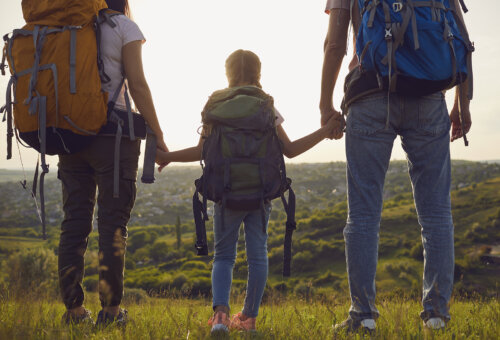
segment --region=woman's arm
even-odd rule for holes
[[[142,60],[142,41],[133,41],[123,46],[122,51],[122,60],[130,91],[130,93],[140,113],[145,119],[148,125],[156,135],[158,147],[164,151],[168,151],[168,149],[164,142],[163,133],[159,124],[149,87],[144,75]]]
[[[277,128],[278,132],[278,136],[283,145],[283,152],[286,157],[292,158],[301,154],[310,149],[333,133],[335,130],[340,128],[341,122],[334,117],[331,117],[324,126],[310,134],[292,142],[287,135],[285,131],[280,124]]]

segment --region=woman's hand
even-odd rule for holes
[[[159,147],[161,146],[158,145],[156,153],[156,157],[155,162],[159,165],[158,170],[158,172],[161,172],[163,169],[165,167],[171,162],[168,149],[165,144],[166,151],[165,151]]]
[[[157,144],[157,148],[165,152],[169,152],[169,150],[165,142],[163,137],[163,133],[160,131],[159,133],[155,133]]]

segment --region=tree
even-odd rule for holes
[[[58,289],[57,258],[53,251],[42,247],[31,249],[24,249],[16,253],[11,254],[4,262],[1,269],[8,279],[7,283],[11,293],[27,294],[27,292],[31,292],[35,294],[48,294],[53,296],[57,296]]]
[[[178,251],[181,247],[182,240],[181,239],[182,234],[180,217],[181,216],[177,215],[176,225],[175,226],[177,241],[177,249]]]
[[[131,235],[131,236],[128,241],[128,248],[133,252],[134,252],[138,249],[142,248],[153,243],[158,237],[157,233],[153,231],[151,233],[147,231],[141,230]]]
[[[157,241],[152,245],[150,250],[149,253],[151,258],[156,261],[159,261],[163,259],[167,256],[168,252],[168,247],[167,242],[163,241]]]

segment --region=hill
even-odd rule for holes
[[[129,225],[136,226],[174,224],[178,215],[183,222],[192,221],[192,197],[194,190],[194,180],[202,174],[199,166],[167,167],[161,174],[156,173],[156,181],[153,185],[138,183],[137,197]],[[292,186],[296,194],[298,208],[310,211],[332,208],[335,204],[345,201],[346,191],[345,162],[327,163],[291,164],[287,165],[287,174],[293,181]],[[23,189],[19,183],[24,177],[22,171],[0,170],[0,190],[3,198],[0,202],[0,235],[5,234],[5,229],[28,228],[40,229],[34,202],[29,192]],[[458,189],[491,178],[500,176],[500,164],[463,161],[452,161],[452,187]],[[56,170],[52,169],[45,184],[47,224],[58,229],[62,218],[61,193],[60,183],[55,177]],[[389,199],[411,191],[406,162],[402,161],[392,161],[388,172],[384,192],[384,198]],[[27,187],[31,188],[32,173],[27,173]],[[281,211],[281,204],[275,204],[273,208]],[[7,178],[11,180],[3,182]]]
[[[270,271],[269,285],[273,290],[286,293],[329,295],[332,290],[346,291],[347,285],[345,270],[344,242],[342,233],[347,213],[345,198],[345,163],[340,163],[288,165],[288,174],[295,179],[293,185],[297,195],[297,230],[294,236],[292,270],[292,278],[285,280],[281,277],[285,215],[280,202],[273,203],[268,240]],[[192,180],[201,172],[196,167],[172,168],[152,186],[139,184],[138,198],[129,230],[126,283],[127,287],[159,292],[166,289],[189,295],[208,294],[210,290],[211,257],[196,257],[193,245],[194,229],[191,214]],[[458,161],[453,162],[453,188],[452,197],[456,251],[456,287],[458,292],[467,293],[495,294],[499,283],[500,269],[496,263],[500,242],[500,165]],[[377,287],[379,291],[400,291],[418,296],[421,290],[422,264],[422,250],[419,225],[417,220],[405,163],[393,161],[387,176],[384,207],[381,225]],[[4,199],[0,203],[0,259],[20,249],[31,247],[42,247],[57,250],[58,226],[60,219],[59,185],[57,181],[48,182],[49,207],[51,222],[49,242],[41,242],[36,238],[39,228],[28,199],[20,197],[18,183],[0,183]],[[87,254],[85,287],[91,291],[97,289],[97,234],[93,233],[89,240],[89,250]],[[234,274],[236,291],[244,291],[247,272],[243,240],[239,245]],[[180,244],[178,244],[175,224],[179,216]],[[214,235],[208,232],[209,245]],[[207,229],[211,230],[210,220]]]

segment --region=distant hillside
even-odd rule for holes
[[[137,198],[130,222],[130,226],[174,224],[178,215],[184,223],[192,220],[192,197],[194,190],[194,180],[202,174],[199,166],[189,166],[187,167],[169,167],[156,176],[156,182],[151,185],[142,184],[139,179]],[[345,162],[329,163],[293,164],[287,165],[287,174],[292,180],[292,186],[297,196],[297,205],[311,211],[332,208],[335,204],[345,201],[346,191]],[[9,178],[13,181],[0,183],[0,191],[2,195],[0,202],[0,236],[6,232],[3,228],[39,228],[34,202],[29,193],[23,189],[19,183],[23,178],[22,172],[7,170],[0,170],[0,178]],[[452,176],[453,189],[457,189],[492,178],[500,176],[500,164],[496,164],[462,161],[453,161]],[[408,177],[406,161],[393,161],[388,171],[384,193],[385,200],[411,191],[411,185]],[[46,183],[46,212],[48,225],[58,228],[62,215],[60,182],[55,178],[56,170],[52,169]],[[28,188],[31,188],[32,172],[27,174]],[[275,210],[281,211],[281,204],[276,200]]]
[[[314,289],[318,292],[331,290],[345,291],[347,287],[344,250],[343,230],[347,213],[345,198],[345,165],[341,163],[292,165],[288,167],[289,175],[295,179],[293,185],[298,196],[297,213],[297,230],[294,236],[292,270],[292,277],[284,281],[281,276],[285,217],[279,201],[273,204],[269,232],[270,287],[280,291],[294,290],[303,293]],[[199,169],[187,167],[183,168],[171,168],[152,186],[139,185],[139,193],[128,238],[126,286],[155,291],[174,288],[193,295],[210,290],[210,257],[196,257],[194,250],[194,227],[191,215],[192,180],[199,174]],[[497,261],[500,255],[500,165],[470,162],[454,162],[452,202],[455,231],[456,266],[455,271],[456,290],[465,293],[496,294],[500,282],[500,268]],[[423,255],[420,232],[404,162],[393,162],[389,170],[381,225],[377,285],[379,291],[401,291],[418,295],[421,289]],[[38,237],[39,228],[28,197],[23,197],[17,183],[4,183],[0,185],[4,199],[0,201],[2,227],[0,227],[0,260],[14,251],[39,246],[57,249],[60,214],[60,187],[57,181],[48,181],[49,217],[53,225],[49,230],[49,242],[41,242]],[[90,290],[95,289],[97,280],[97,232],[90,236],[85,285]],[[234,274],[236,290],[243,289],[247,273],[243,240],[239,245]],[[174,223],[179,215],[181,222],[181,246],[177,246]],[[211,218],[207,225],[209,244],[212,249]]]
[[[1,169],[0,170],[0,183],[11,182],[18,182],[24,179],[24,174],[26,174],[26,180],[28,181],[32,181],[34,173],[34,169],[27,169],[25,173],[21,170]],[[54,178],[56,177],[56,173],[50,169],[49,173],[46,178]]]

